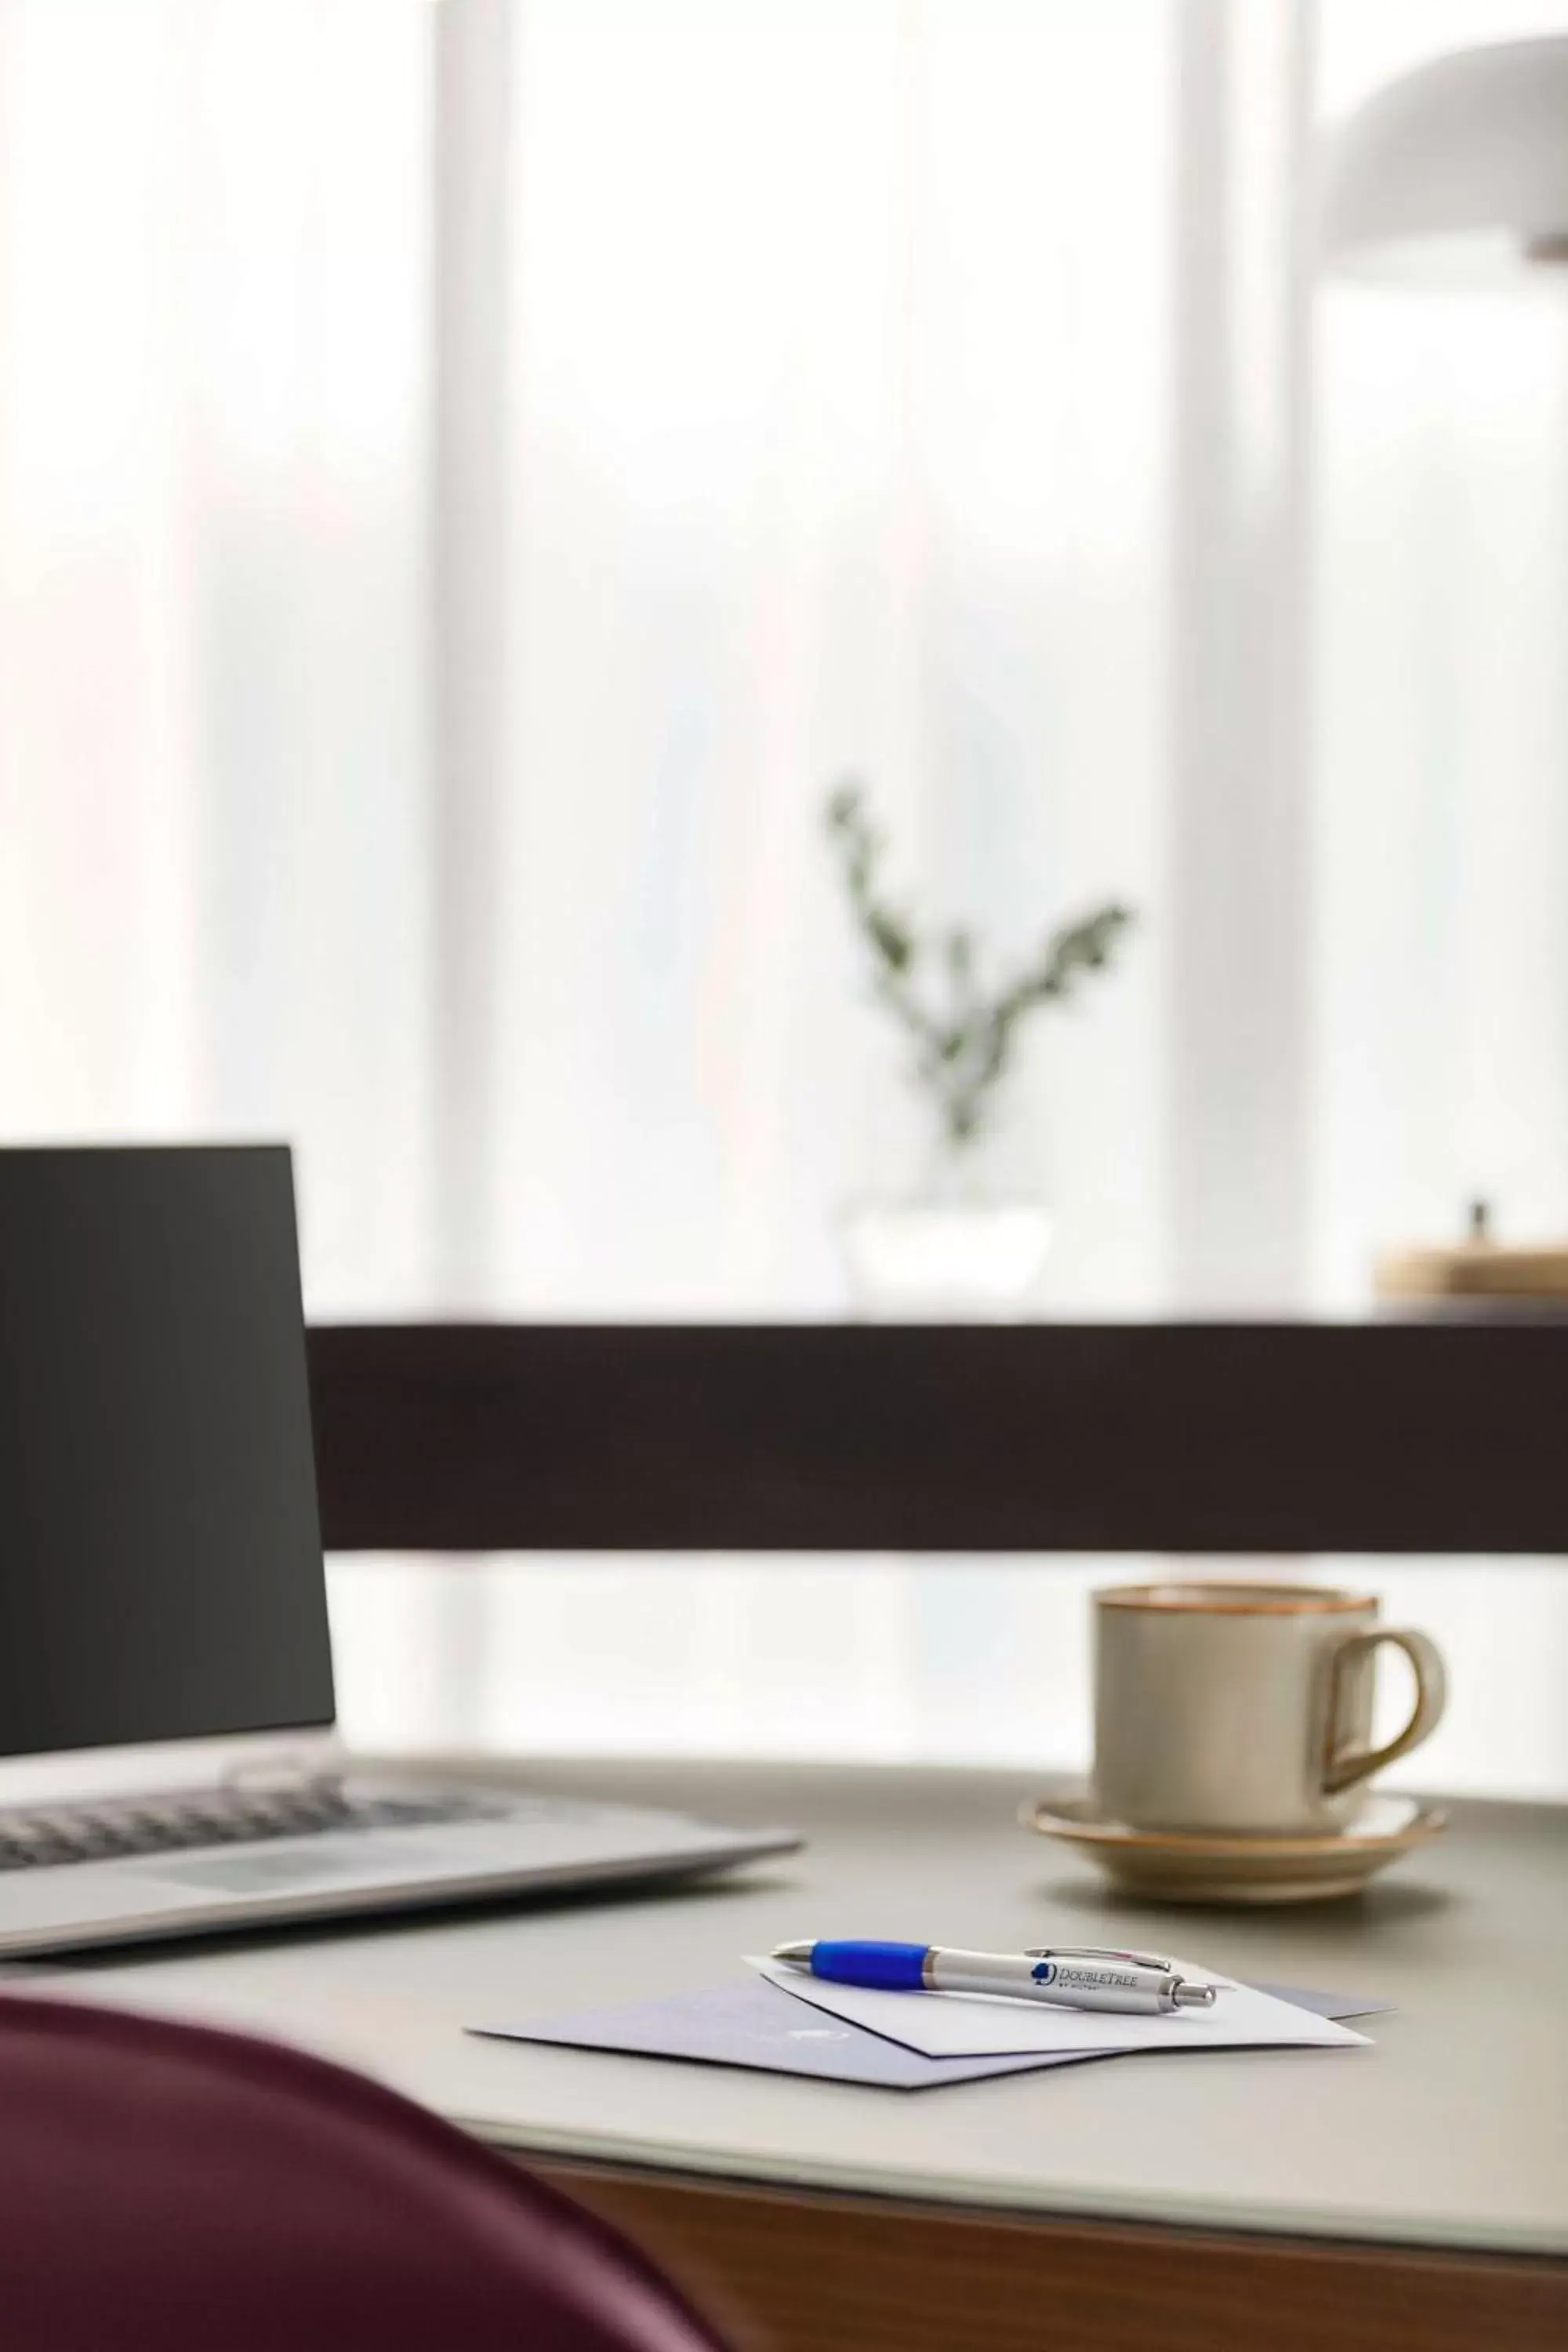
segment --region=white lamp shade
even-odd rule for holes
[[[1343,124],[1331,143],[1322,210],[1322,253],[1328,267],[1363,276],[1447,284],[1516,283],[1532,264],[1568,261],[1568,37],[1551,37],[1477,48],[1440,58],[1384,87]]]

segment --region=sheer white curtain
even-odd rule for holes
[[[477,353],[500,380],[506,549],[487,555],[513,660],[478,772],[496,990],[476,1128],[479,1296],[536,1312],[832,1311],[840,1298],[830,1215],[847,1190],[906,1171],[916,1147],[888,1039],[863,1010],[816,829],[824,784],[847,767],[867,774],[900,834],[908,882],[1021,944],[1046,909],[1116,887],[1148,914],[1131,965],[1099,1003],[1039,1039],[1007,1150],[1051,1193],[1062,1227],[1045,1303],[1059,1309],[1364,1305],[1373,1246],[1444,1225],[1525,1138],[1533,1192],[1511,1185],[1513,1211],[1552,1223],[1564,1183],[1553,862],[1560,794],[1542,718],[1561,698],[1558,507],[1521,489],[1555,479],[1556,326],[1517,322],[1489,352],[1473,318],[1311,285],[1310,187],[1323,123],[1429,47],[1497,30],[1495,14],[1205,0],[1102,7],[875,0],[831,11],[538,1],[509,16],[503,193],[509,336]],[[1085,1591],[1103,1564],[666,1564],[530,1561],[415,1589],[384,1684],[403,1708],[422,1668],[430,1729],[458,1720],[500,1744],[1074,1759],[1086,1745]],[[1433,1625],[1463,1663],[1444,1743],[1419,1768],[1460,1784],[1539,1790],[1568,1782],[1557,1702],[1568,1646],[1562,1583],[1537,1566],[1360,1563],[1396,1612]],[[1464,810],[1487,884],[1447,889],[1415,845]],[[1490,575],[1453,536],[1453,509],[1511,483]],[[1531,611],[1520,659],[1485,650],[1500,561]],[[1433,699],[1465,697],[1468,739],[1429,767]],[[495,43],[493,0],[474,0],[466,36],[448,4],[447,37]],[[1449,1060],[1424,1014],[1436,994],[1458,1029]]]
[[[906,891],[1017,951],[1058,912],[1113,891],[1144,914],[1123,971],[1031,1042],[1003,1153],[1057,1212],[1047,1312],[1360,1304],[1374,1244],[1446,1226],[1467,1192],[1491,1187],[1520,1228],[1557,1223],[1568,1188],[1563,867],[1563,343],[1553,316],[1429,309],[1339,287],[1310,300],[1305,209],[1316,129],[1384,75],[1447,43],[1568,24],[1568,8],[1493,0],[0,0],[0,1135],[288,1133],[300,1150],[308,1297],[315,1315],[836,1313],[835,1208],[855,1190],[907,1181],[920,1147],[893,1042],[866,1006],[818,824],[828,783],[858,771],[894,830]],[[879,1562],[749,1569],[534,1562],[473,1571],[344,1566],[335,1596],[350,1727],[391,1736],[1069,1757],[1081,1744],[1080,1572]],[[1534,1675],[1500,1735],[1474,1683],[1457,1717],[1451,1776],[1568,1780],[1551,1698],[1568,1660],[1558,1584],[1523,1568],[1489,1583],[1487,1622]],[[1408,1604],[1478,1654],[1477,1572],[1431,1574]]]
[[[428,990],[426,859],[433,821],[425,736],[427,64],[429,10],[420,0],[4,0],[0,7],[0,1134],[11,1138],[287,1133],[300,1152],[308,1288],[316,1312],[414,1303],[427,1284]]]
[[[1162,0],[1099,8],[856,0],[829,8],[534,0],[517,13],[511,130],[510,729],[496,769],[499,973],[488,1131],[488,1297],[543,1312],[830,1311],[843,1303],[832,1214],[857,1186],[909,1182],[920,1148],[893,1040],[868,1013],[820,824],[827,787],[847,771],[863,776],[898,840],[905,887],[1020,952],[1064,908],[1118,892],[1150,912],[1127,972],[1035,1049],[1009,1149],[1059,1209],[1053,1301],[1138,1307],[1161,1287],[1163,629],[1171,12]]]
[[[1323,289],[1319,317],[1319,734],[1315,818],[1317,908],[1313,974],[1316,1295],[1341,1306],[1364,1297],[1366,1256],[1373,1243],[1452,1236],[1469,1196],[1489,1195],[1514,1237],[1560,1236],[1568,1227],[1568,302],[1550,281],[1532,297],[1409,293],[1342,282]],[[1320,102],[1331,119],[1388,77],[1446,47],[1568,29],[1568,8],[1521,0],[1325,0]]]

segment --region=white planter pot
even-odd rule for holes
[[[1051,1220],[1043,1204],[1022,1198],[952,1198],[934,1195],[856,1202],[842,1213],[841,1232],[853,1312],[871,1320],[1010,1321],[1022,1318],[1042,1270],[1051,1237]]]

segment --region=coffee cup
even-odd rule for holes
[[[1146,1831],[1245,1836],[1333,1832],[1347,1826],[1370,1776],[1426,1738],[1442,1717],[1447,1681],[1440,1654],[1426,1633],[1381,1624],[1376,1597],[1330,1588],[1288,1584],[1174,1581],[1103,1589],[1095,1594],[1095,1801],[1104,1817]],[[1403,1650],[1416,1678],[1414,1709],[1400,1734],[1379,1748],[1371,1745],[1376,1654],[1385,1644]]]

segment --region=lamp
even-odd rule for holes
[[[1349,118],[1331,144],[1322,212],[1322,252],[1329,268],[1358,276],[1448,286],[1518,284],[1543,266],[1568,264],[1568,35],[1478,47],[1440,58],[1389,83]]]

